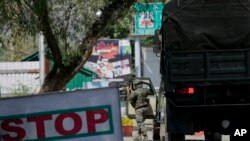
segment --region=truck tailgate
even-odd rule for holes
[[[226,81],[230,81],[239,82],[250,83],[250,50],[248,49],[236,50],[222,50],[206,51],[186,52],[188,51],[182,52],[178,51],[169,53],[171,55],[168,59],[170,69],[169,75],[170,83],[181,82],[203,82]]]

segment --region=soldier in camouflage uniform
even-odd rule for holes
[[[150,91],[148,89],[144,88],[142,88],[142,84],[140,80],[134,80],[133,83],[133,88],[135,88],[131,90],[128,95],[128,99],[133,107],[135,108],[135,116],[138,128],[138,138],[137,136],[136,140],[141,140],[141,137],[143,137],[143,140],[146,141],[147,139],[147,133],[146,128],[144,124],[144,122],[146,117],[147,111],[148,113],[149,100],[147,97]]]

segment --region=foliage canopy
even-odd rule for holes
[[[41,32],[44,34],[47,48],[53,57],[54,63],[53,67],[46,77],[40,92],[44,92],[61,90],[65,85],[82,67],[91,53],[93,47],[97,39],[104,36],[120,38],[124,37],[130,33],[129,26],[132,17],[131,16],[133,12],[133,4],[137,1],[131,0],[0,0],[0,53],[2,49],[9,50],[14,50],[20,52],[19,48],[23,48],[22,44],[28,39],[33,39],[33,43],[26,47],[26,50],[31,51],[36,48],[36,41],[35,37]],[[152,0],[138,0],[138,2],[156,2]],[[95,15],[98,10],[102,10],[102,14],[99,16]]]

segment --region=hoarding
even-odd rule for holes
[[[98,40],[96,46],[93,47],[93,50],[91,55],[85,64],[84,67],[96,73],[97,74],[97,78],[95,79],[104,79],[113,81],[114,80],[125,80],[130,78],[132,73],[131,72],[131,66],[132,54],[130,42],[129,40],[107,39],[109,40]]]
[[[41,140],[48,141],[52,140],[83,141],[99,141],[103,140],[114,141],[122,140],[121,121],[121,116],[118,92],[117,88],[103,88],[101,89],[96,89],[80,91],[64,92],[40,95],[26,97],[2,99],[0,101],[0,140],[3,141],[17,140],[28,141],[36,141]]]
[[[155,34],[155,30],[160,28],[162,23],[161,22],[162,18],[162,14],[163,8],[164,7],[163,3],[137,3],[135,6],[135,35],[153,35]]]

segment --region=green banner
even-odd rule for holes
[[[137,3],[135,6],[135,35],[153,35],[155,34],[155,30],[160,28],[161,27],[162,13],[164,5],[163,3]]]

